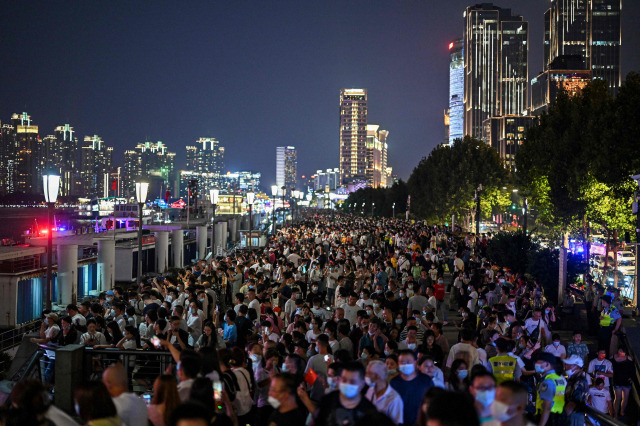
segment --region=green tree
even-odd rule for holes
[[[408,185],[411,196],[411,210],[412,214],[432,221],[447,222],[453,213],[460,217],[468,213],[473,204],[473,200],[476,189],[479,185],[483,185],[483,193],[487,195],[486,203],[482,208],[490,213],[493,203],[497,206],[504,201],[496,192],[506,184],[507,174],[497,152],[490,146],[476,139],[467,137],[457,141],[452,146],[442,145],[434,149],[427,157],[422,159],[409,178]]]
[[[525,235],[523,231],[517,231],[515,232],[501,232],[495,235],[489,242],[487,248],[487,257],[492,262],[503,267],[508,268],[514,272],[522,274],[526,272],[529,253],[538,249],[538,245],[534,243],[529,235]]]

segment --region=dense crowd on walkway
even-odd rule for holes
[[[258,426],[303,425],[472,425],[583,425],[586,417],[577,409],[585,403],[597,411],[624,418],[634,363],[615,338],[621,331],[619,294],[588,282],[584,296],[589,326],[580,329],[574,295],[569,294],[560,307],[548,303],[542,287],[485,260],[488,235],[477,236],[419,222],[345,216],[312,217],[278,232],[265,248],[211,260],[129,287],[119,286],[59,313],[45,312],[38,344],[52,345],[83,344],[91,350],[113,348],[116,362],[97,370],[101,377],[75,389],[75,419],[86,425],[254,425]],[[43,381],[26,380],[15,386],[10,398],[12,409],[1,413],[5,424],[76,425],[74,420],[51,403],[46,390],[56,388],[52,368],[43,368]],[[175,362],[162,374],[156,373],[142,353],[117,355],[117,350],[167,351]],[[591,351],[581,338],[597,334],[597,352]],[[556,331],[577,328],[567,342]],[[152,395],[147,403],[131,390],[140,389]]]

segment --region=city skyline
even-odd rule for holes
[[[41,139],[62,123],[70,123],[79,139],[86,135],[100,135],[114,150],[114,163],[120,165],[124,151],[145,140],[163,141],[177,153],[176,165],[184,164],[185,154],[181,147],[206,134],[224,142],[229,170],[261,170],[265,186],[275,181],[275,167],[265,161],[264,154],[277,146],[294,145],[298,148],[298,172],[304,174],[337,166],[334,93],[342,87],[367,87],[371,104],[376,106],[368,120],[394,132],[388,160],[395,173],[405,180],[421,157],[442,141],[442,107],[448,104],[449,42],[463,36],[463,11],[474,2],[452,1],[435,8],[431,4],[395,3],[373,3],[366,6],[336,2],[291,7],[254,3],[250,9],[235,5],[211,5],[203,3],[182,8],[165,5],[143,6],[130,11],[126,3],[116,2],[106,8],[93,5],[6,5],[6,25],[1,26],[3,45],[10,58],[0,75],[7,89],[0,108],[2,123],[15,112],[27,111],[39,126]],[[542,71],[544,15],[551,2],[524,4],[506,1],[493,4],[510,9],[529,23],[529,81]],[[631,69],[640,69],[639,35],[634,33],[632,23],[640,14],[640,5],[626,1],[622,16],[622,79]],[[366,17],[385,16],[385,24],[374,29],[349,28],[345,17],[356,11]],[[318,52],[305,54],[308,41],[313,39]],[[36,33],[25,23],[42,21]],[[276,20],[267,24],[257,18],[262,14]],[[205,29],[207,18],[214,22],[216,31]],[[194,31],[183,34],[186,23],[192,24]],[[62,18],[74,25],[57,26]],[[234,28],[242,28],[243,37],[238,37]],[[175,15],[181,18],[177,24],[170,19]],[[166,21],[177,28],[159,25]],[[263,66],[250,70],[258,61]],[[357,53],[351,48],[362,45]],[[128,49],[119,49],[126,41]]]

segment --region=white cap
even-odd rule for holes
[[[584,364],[583,358],[576,354],[575,354],[570,357],[562,360],[566,364],[574,365],[577,365],[582,368]]]

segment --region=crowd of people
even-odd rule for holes
[[[419,222],[346,216],[313,217],[278,232],[265,248],[213,259],[129,287],[117,286],[94,299],[67,306],[66,312],[45,312],[40,333],[32,342],[47,345],[80,344],[97,353],[100,349],[165,351],[174,361],[165,373],[154,370],[143,352],[128,352],[109,365],[97,363],[102,377],[75,389],[75,418],[88,425],[203,425],[207,424],[272,426],[289,425],[364,425],[374,421],[381,425],[585,425],[585,416],[579,408],[586,404],[598,411],[624,419],[635,364],[615,336],[622,331],[620,294],[588,282],[584,296],[590,327],[573,331],[571,341],[563,341],[558,330],[576,326],[575,296],[569,294],[559,307],[548,302],[541,286],[484,259],[490,235],[477,236]],[[13,409],[2,414],[6,425],[36,416],[39,424],[76,424],[73,419],[49,403],[43,383],[27,381],[15,387],[11,397]],[[581,338],[589,332],[598,335],[597,353],[590,350]],[[136,384],[150,399],[146,402],[131,391]],[[45,384],[56,383],[50,368],[43,374]]]

